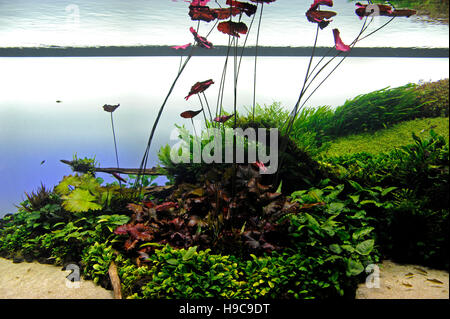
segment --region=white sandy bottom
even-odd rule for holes
[[[360,284],[356,294],[356,299],[449,299],[449,273],[441,270],[435,270],[425,267],[413,265],[403,265],[397,264],[391,261],[385,260],[379,265],[379,288],[368,288],[365,283]],[[374,281],[369,281],[369,285],[374,283]]]
[[[86,281],[82,279],[77,283],[70,282],[66,278],[71,272],[70,270],[62,271],[62,267],[40,264],[36,262],[30,263],[23,262],[15,265],[11,260],[0,258],[0,298],[7,299],[113,299],[113,292],[96,285],[91,281]],[[66,285],[75,286],[71,288]],[[75,287],[79,284],[79,288]]]

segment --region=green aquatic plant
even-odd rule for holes
[[[443,136],[448,143],[449,137],[449,117],[445,118],[427,118],[401,122],[389,128],[378,130],[374,132],[367,132],[341,137],[330,141],[327,148],[320,153],[320,157],[335,157],[348,154],[361,153],[369,153],[374,155],[387,152],[402,146],[414,143],[411,133],[413,132],[418,136],[422,138],[427,137],[432,129],[439,135]]]
[[[419,82],[416,88],[416,91],[420,101],[422,102],[421,116],[426,117],[449,117],[449,78],[441,80],[434,82]]]
[[[99,179],[96,179],[92,174],[88,173],[86,174],[78,175],[78,174],[66,176],[63,179],[55,188],[55,192],[61,196],[62,201],[62,205],[67,211],[74,212],[81,212],[96,211],[104,209],[110,209],[115,206],[124,207],[126,202],[130,200],[132,189],[123,189],[118,185],[113,184],[106,186],[102,186]]]
[[[115,255],[113,249],[108,242],[102,243],[95,242],[94,244],[86,247],[83,251],[80,264],[83,266],[83,274],[86,279],[91,279],[97,284],[101,284],[103,287],[110,288],[110,284],[108,279],[108,272],[110,264],[114,259]]]
[[[94,175],[95,177],[95,169],[98,165],[98,163],[95,159],[95,157],[93,158],[86,157],[84,158],[78,158],[76,152],[73,156],[72,162],[70,164],[71,167],[74,172],[88,173],[88,172]]]

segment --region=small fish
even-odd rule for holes
[[[414,267],[415,271],[416,270],[420,273],[424,275],[427,275],[428,273],[427,271],[423,269],[418,267]]]
[[[46,160],[41,161],[40,165],[42,165],[46,162],[45,161]]]
[[[60,100],[56,100],[56,103],[62,103],[62,101]]]
[[[410,272],[406,274],[405,273],[405,277],[413,277],[414,275],[414,274]]]
[[[412,285],[408,283],[402,282],[402,286],[403,285],[409,288],[414,287]]]
[[[437,284],[442,284],[444,283],[436,279],[428,279],[427,277],[427,281]]]

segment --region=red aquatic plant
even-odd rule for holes
[[[225,21],[227,22],[222,22],[217,26],[218,30],[226,34],[233,36],[240,37],[239,33],[240,34],[245,34],[248,32],[248,28],[245,23],[241,22]]]
[[[109,105],[105,104],[103,107],[104,111],[111,113],[115,111],[120,105],[121,104],[113,105]]]
[[[338,29],[333,29],[333,33],[335,42],[335,46],[338,51],[340,51],[347,52],[351,50],[350,46],[344,44],[340,37],[340,33]]]
[[[192,6],[205,6],[211,1],[209,0],[194,0],[190,1],[187,2],[190,2]]]
[[[129,237],[125,243],[125,249],[130,250],[134,248],[139,241],[153,241],[154,237],[152,228],[142,223],[136,224],[128,224],[117,227],[114,232],[116,235],[120,235],[124,236],[128,235]]]
[[[192,6],[192,4],[189,8],[189,15],[191,18],[191,20],[198,21],[202,21],[209,22],[214,20],[218,18],[217,13],[210,9],[209,7],[205,6]]]
[[[177,50],[184,50],[190,47],[191,45],[191,43],[188,43],[188,44],[176,46],[172,46],[171,48]]]
[[[231,9],[225,8],[212,9],[210,10],[214,11],[217,16],[217,19],[220,20],[224,20],[230,18],[231,16],[235,16],[241,13],[241,10],[237,9],[239,8],[232,7]]]
[[[174,202],[166,202],[159,205],[155,206],[155,210],[160,212],[170,210],[168,209],[174,208],[178,208],[178,204]]]
[[[260,3],[271,3],[277,1],[275,0],[250,0],[251,2]]]
[[[193,35],[197,43],[197,45],[203,48],[209,49],[213,48],[213,44],[206,39],[206,38],[199,35],[198,34],[193,27],[190,27],[190,31]]]
[[[409,17],[416,14],[416,10],[406,9],[393,9],[390,5],[376,4],[366,5],[358,2],[356,4],[357,10],[356,8],[355,13],[361,18],[369,16],[376,14],[376,15],[392,17]]]
[[[253,163],[255,167],[256,166],[259,170],[260,168],[260,171],[265,172],[267,171],[267,169],[264,164],[265,163],[263,163],[259,161],[255,161],[257,162]]]
[[[243,13],[250,17],[251,16],[256,13],[257,9],[257,6],[249,3],[232,0],[227,0],[226,3],[227,5],[232,7],[237,8]]]
[[[331,0],[314,0],[314,3],[311,5],[310,10],[316,10],[318,9],[320,5],[325,5],[331,7],[333,7],[333,1]]]
[[[206,6],[189,6],[189,15],[191,18],[191,20],[198,21],[202,21],[209,22],[217,19],[220,20],[224,20],[230,18],[231,16],[235,16],[243,12],[239,9],[234,7],[230,9],[226,8],[220,8],[212,9]]]
[[[215,122],[224,123],[230,119],[235,115],[233,114],[231,115],[227,115],[229,116],[225,115],[219,116],[215,118],[214,119]]]
[[[396,17],[409,17],[416,14],[417,12],[416,10],[408,9],[397,9],[393,11],[389,16]]]
[[[195,111],[189,110],[181,113],[180,116],[184,118],[192,118],[196,116],[204,110],[202,109],[198,111]]]
[[[386,16],[392,13],[393,8],[392,7],[388,5],[378,4],[369,4],[371,5],[362,4],[358,2],[355,4],[357,8],[355,12],[361,18],[366,16],[370,16],[374,14],[378,14],[384,16]],[[376,10],[374,9],[377,8]]]
[[[313,23],[318,23],[319,27],[323,29],[328,26],[328,24],[333,20],[329,20],[336,15],[336,12],[330,11],[325,11],[319,10],[319,6],[322,5],[333,6],[333,1],[329,0],[315,0],[308,11],[306,13],[307,20]]]
[[[185,97],[186,101],[187,100],[193,95],[204,92],[210,85],[214,84],[214,81],[210,79],[202,82],[198,82],[193,85],[190,91],[188,96]]]

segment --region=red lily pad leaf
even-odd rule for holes
[[[314,3],[311,5],[310,10],[316,10],[318,9],[320,5],[325,5],[331,7],[333,6],[333,1],[331,0],[314,0]]]
[[[271,3],[277,1],[275,0],[251,0],[251,2],[260,3]]]
[[[335,46],[338,51],[340,51],[347,52],[351,50],[351,47],[343,43],[343,42],[340,37],[340,33],[338,29],[333,29],[333,33],[335,41]]]
[[[172,46],[171,48],[177,50],[184,50],[190,47],[191,45],[191,43],[188,43],[188,44],[176,46]]]
[[[209,0],[193,0],[191,1],[190,1],[192,6],[204,6],[209,2],[211,1]],[[187,2],[189,2],[188,0]]]
[[[190,110],[184,112],[180,114],[181,117],[189,119],[189,118],[193,118],[203,111],[203,109],[202,109],[198,111],[194,111]]]
[[[213,44],[206,39],[206,38],[199,35],[198,34],[192,26],[190,29],[190,31],[193,35],[195,40],[196,40],[198,46],[203,47],[201,48],[211,49],[213,48]]]
[[[355,11],[356,14],[361,18],[365,16],[370,16],[376,14],[376,15],[385,16],[389,16],[393,13],[393,9],[392,7],[388,5],[378,4],[365,5],[365,4],[358,3],[354,4],[358,7]],[[376,5],[377,9],[374,9]]]
[[[217,19],[220,20],[224,20],[228,19],[232,16],[235,16],[241,13],[241,10],[238,8],[233,7],[230,9],[227,8],[211,9],[217,15]]]
[[[217,19],[217,13],[210,9],[209,7],[205,6],[196,6],[190,5],[189,10],[190,8],[189,15],[191,18],[191,20],[198,21],[202,21],[209,22],[214,20]]]
[[[417,12],[416,10],[406,9],[398,9],[394,11],[390,14],[390,16],[394,16],[409,17],[416,14]]]
[[[227,0],[226,3],[229,6],[240,9],[242,11],[241,12],[245,13],[249,17],[256,13],[257,9],[257,6],[252,4],[238,1],[232,0]]]
[[[224,123],[230,119],[235,115],[233,114],[228,116],[224,115],[220,116],[215,118],[214,121],[217,122]]]
[[[219,23],[218,27],[217,27],[219,31],[226,34],[240,38],[239,37],[241,36],[238,34],[245,34],[248,32],[248,28],[246,24],[242,22],[224,21],[226,22],[223,22]]]
[[[328,11],[324,11],[308,10],[306,13],[307,20],[313,23],[318,23],[320,28],[323,29],[328,26],[328,25],[332,20],[329,19],[337,14],[335,13],[337,12]]]
[[[104,111],[112,113],[113,112],[120,106],[120,104],[114,105],[109,105],[105,104],[103,107]]]
[[[210,79],[210,80],[195,83],[192,87],[190,91],[188,96],[185,97],[186,101],[187,100],[193,95],[204,92],[208,87],[215,83],[214,82],[214,81]]]

